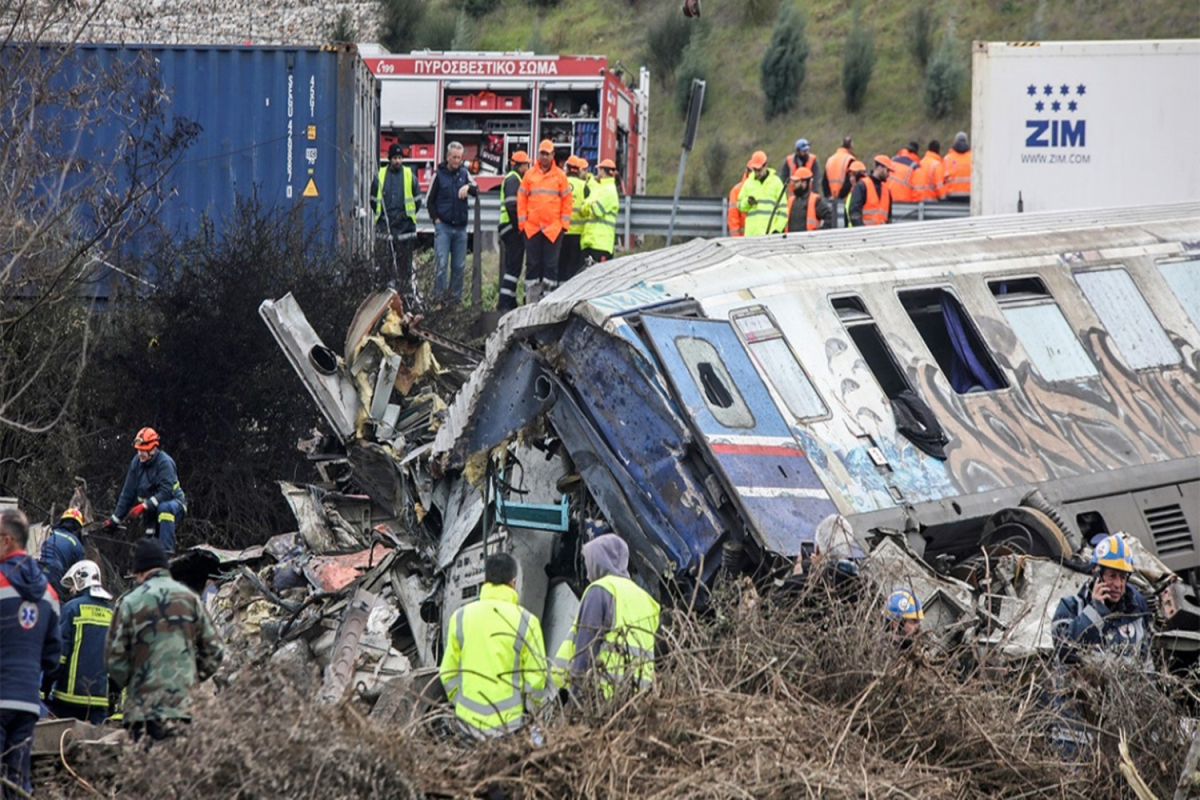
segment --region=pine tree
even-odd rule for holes
[[[874,49],[872,32],[866,28],[862,20],[861,7],[856,3],[852,28],[845,47],[843,71],[843,87],[845,106],[848,111],[857,112],[862,107],[872,74],[876,56]]]
[[[805,30],[805,18],[795,4],[789,0],[781,6],[771,40],[764,54],[760,69],[760,83],[766,99],[765,115],[768,120],[794,109],[798,101],[799,93],[805,77],[805,66],[809,51]]]

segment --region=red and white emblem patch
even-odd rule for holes
[[[20,626],[25,630],[31,630],[37,625],[38,619],[38,608],[36,603],[28,601],[24,601],[19,608],[18,618]]]

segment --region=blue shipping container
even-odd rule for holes
[[[264,208],[300,212],[308,230],[316,232],[322,241],[365,248],[370,231],[369,186],[376,167],[378,94],[375,80],[352,45],[321,47],[270,47],[79,44],[70,59],[98,72],[140,60],[170,96],[170,114],[199,123],[199,134],[166,178],[172,194],[155,214],[156,228],[174,237],[196,232],[204,218],[212,221],[218,233],[239,199],[256,199]],[[117,119],[112,129],[88,131],[77,154],[87,160],[91,147],[100,155],[106,143],[122,133]]]

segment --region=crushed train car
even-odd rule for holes
[[[1124,530],[1140,549],[1141,582],[1171,616],[1162,639],[1177,656],[1193,658],[1200,645],[1200,550],[1200,354],[1200,204],[1137,209],[1016,216],[813,235],[703,241],[629,257],[589,270],[537,304],[507,314],[468,377],[472,353],[451,342],[431,342],[386,292],[366,301],[340,357],[320,343],[290,298],[263,303],[262,313],[336,435],[308,444],[323,480],[309,487],[287,487],[309,553],[389,546],[387,578],[375,567],[350,587],[385,592],[402,608],[403,650],[417,664],[430,665],[444,621],[479,590],[484,553],[501,546],[518,556],[523,604],[542,615],[549,649],[567,634],[581,583],[579,549],[583,520],[602,516],[630,542],[636,579],[653,590],[672,585],[687,597],[722,569],[771,573],[810,545],[818,521],[837,512],[852,522],[875,581],[913,584],[940,630],[963,630],[1015,657],[1049,649],[1047,621],[1057,598],[1082,582],[1080,557],[1094,532]],[[463,385],[454,398],[430,389],[439,371],[432,351],[457,356]],[[398,351],[400,338],[424,353]]]

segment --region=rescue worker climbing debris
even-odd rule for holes
[[[629,577],[629,545],[602,523],[593,521],[587,527],[595,537],[581,548],[589,584],[582,597],[577,617],[570,633],[558,650],[554,662],[555,683],[561,688],[570,682],[575,689],[586,675],[592,674],[604,697],[611,698],[618,687],[626,686],[635,690],[647,689],[653,682],[655,669],[654,648],[660,621],[660,605]]]
[[[113,512],[105,523],[106,531],[118,527],[127,516],[135,519],[147,514],[147,532],[154,530],[169,555],[175,551],[175,530],[183,520],[187,510],[186,499],[179,482],[175,462],[160,446],[159,436],[153,428],[144,427],[135,435],[134,446],[137,452],[128,469],[126,477]]]
[[[68,508],[43,542],[38,559],[38,563],[50,584],[61,598],[63,594],[62,580],[64,575],[77,563],[85,557],[83,542],[83,529],[85,522],[82,512],[75,508]]]
[[[63,583],[73,597],[62,606],[60,627],[63,646],[59,669],[46,674],[43,682],[48,685],[47,700],[52,713],[59,718],[71,717],[100,725],[108,715],[108,683],[105,662],[105,641],[113,614],[113,595],[103,587],[100,568],[94,561],[84,559],[78,562],[64,576]]]
[[[463,732],[475,738],[488,738],[512,732],[524,726],[546,699],[547,667],[541,626],[538,618],[519,604],[516,588],[517,563],[509,553],[498,553],[487,557],[484,567],[484,583],[476,600],[458,609],[450,620],[446,646],[439,668],[439,675]]]
[[[167,568],[167,555],[160,541],[142,537],[134,548],[133,569],[138,585],[124,594],[118,601],[106,639],[106,664],[110,683],[116,688],[125,690],[121,719],[136,740],[148,735],[147,745],[175,734],[177,725],[191,720],[191,689],[216,673],[224,654],[222,641],[200,599],[192,590],[173,579]]]

